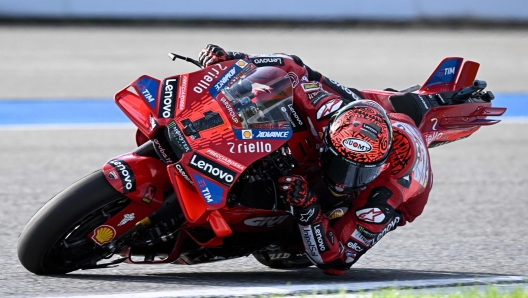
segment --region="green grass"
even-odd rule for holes
[[[519,287],[509,290],[500,291],[496,286],[491,286],[482,292],[475,288],[457,290],[453,293],[441,293],[437,294],[433,293],[412,293],[412,290],[403,292],[398,290],[386,290],[373,292],[370,297],[375,298],[449,298],[528,298],[528,291]],[[343,297],[346,297],[343,292]]]
[[[339,298],[346,298],[350,297],[359,298],[528,298],[528,288],[524,283],[524,288],[520,285],[516,287],[514,285],[501,288],[501,285],[497,286],[493,285],[476,287],[468,286],[463,286],[452,288],[437,288],[419,289],[415,290],[411,289],[407,289],[399,290],[395,289],[381,290],[369,292],[364,292],[348,293],[344,290],[337,293],[332,293],[324,292],[309,294],[298,294],[298,296],[292,296],[272,295],[266,297],[283,298],[287,297],[318,298],[326,297]]]

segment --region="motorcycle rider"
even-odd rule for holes
[[[427,147],[422,136],[415,123],[409,116],[399,113],[387,113],[383,107],[373,101],[362,99],[361,91],[346,87],[311,69],[298,56],[281,54],[253,55],[237,52],[227,52],[219,46],[209,44],[199,53],[199,61],[205,66],[233,59],[251,60],[256,66],[272,66],[282,68],[291,78],[295,101],[291,111],[301,118],[292,120],[294,133],[308,123],[317,146],[305,145],[311,141],[303,138],[296,146],[289,145],[301,171],[279,179],[279,188],[300,228],[307,256],[327,275],[341,275],[387,233],[412,221],[422,213],[432,187],[432,175]],[[336,207],[331,214],[322,213],[330,207]],[[300,147],[302,152],[296,151],[296,147]]]

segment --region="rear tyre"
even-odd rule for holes
[[[292,269],[309,267],[314,264],[303,254],[297,254],[275,253],[269,252],[267,258],[262,252],[258,252],[253,254],[256,260],[262,264],[271,268],[278,269]],[[277,259],[272,258],[277,256],[282,258]]]
[[[108,183],[102,171],[98,170],[80,180],[58,194],[45,204],[30,220],[21,233],[18,244],[18,257],[23,266],[29,271],[39,275],[62,274],[86,267],[94,266],[97,261],[101,260],[105,254],[100,246],[87,237],[90,232],[116,214],[129,204],[129,199],[125,198]]]

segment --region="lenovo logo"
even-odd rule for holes
[[[208,159],[204,158],[200,155],[194,154],[191,159],[189,166],[200,172],[205,175],[227,186],[231,186],[234,181],[234,177],[236,176],[236,173]]]

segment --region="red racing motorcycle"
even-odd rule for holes
[[[131,152],[110,159],[101,169],[83,178],[51,199],[32,217],[20,235],[17,254],[23,266],[34,274],[60,274],[82,269],[103,268],[124,262],[135,264],[169,263],[174,264],[197,264],[253,255],[260,263],[273,268],[307,267],[312,265],[305,255],[299,228],[276,192],[277,177],[301,171],[292,153],[298,144],[316,144],[315,136],[308,130],[294,133],[291,109],[294,100],[291,78],[283,70],[272,67],[257,67],[248,60],[235,60],[216,64],[191,73],[176,75],[160,80],[147,76],[140,77],[115,95],[115,102],[137,127],[136,140],[138,147]],[[467,137],[483,126],[499,123],[487,116],[501,116],[507,109],[491,107],[492,93],[483,91],[487,83],[475,79],[479,64],[459,58],[445,58],[422,87],[417,85],[403,90],[362,90],[364,98],[376,101],[387,110],[407,114],[416,122],[428,147],[434,147]],[[197,61],[171,53],[173,59],[184,59],[201,67]]]

